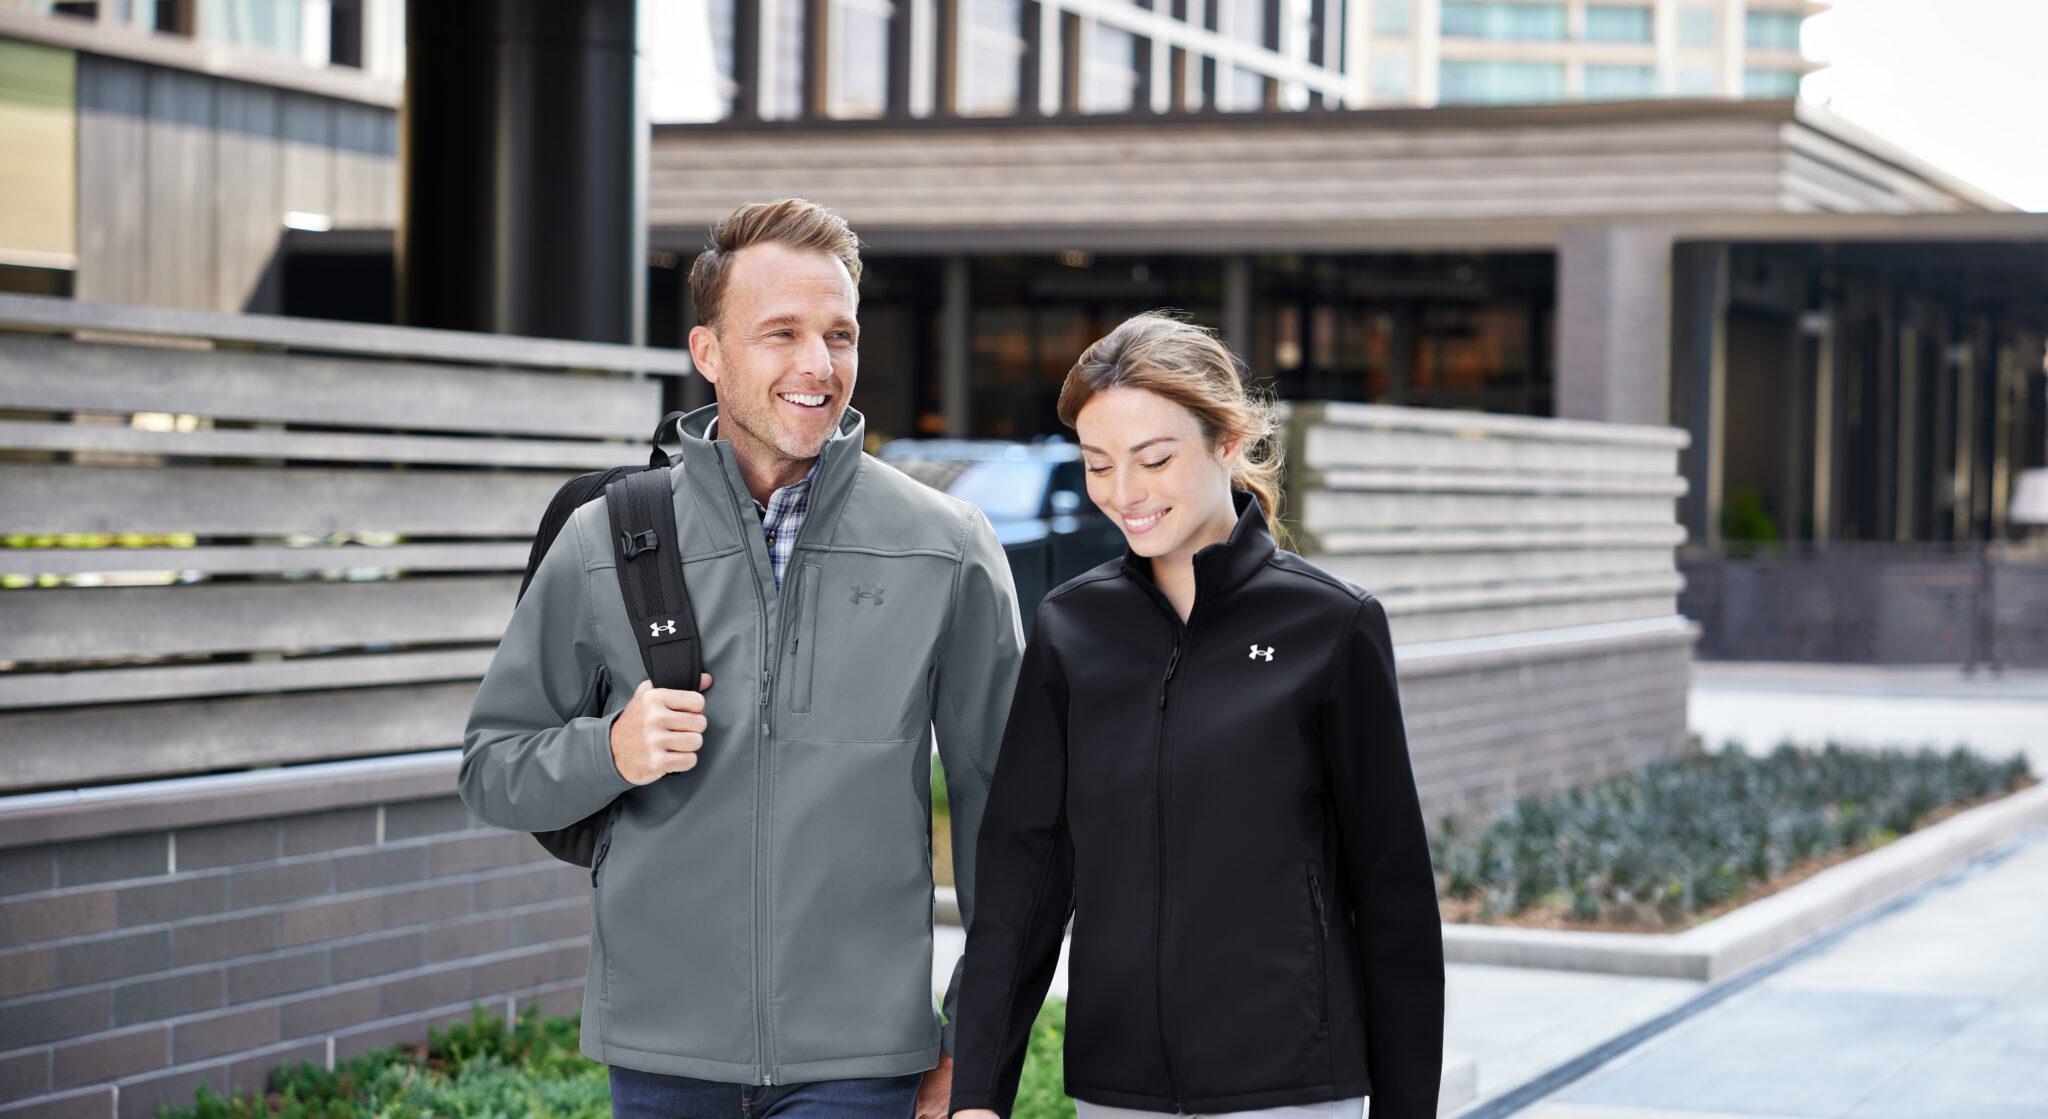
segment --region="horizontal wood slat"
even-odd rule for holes
[[[553,494],[571,474],[222,467],[136,468],[0,463],[0,533],[190,533],[202,536],[265,536],[373,531],[436,536],[530,536]]]
[[[53,339],[0,335],[0,403],[18,410],[182,413],[230,419],[439,431],[465,431],[644,439],[660,416],[660,387],[656,381],[304,356],[84,343]]]
[[[680,375],[694,372],[687,351],[460,331],[401,327],[260,314],[226,313],[0,293],[0,328],[40,332],[104,331],[366,355],[536,367],[648,372]]]
[[[66,787],[137,778],[371,756],[459,746],[475,684],[451,683],[212,699],[65,708],[0,714],[0,792]]]
[[[1401,429],[1376,429],[1318,424],[1308,428],[1295,466],[1309,469],[1386,468],[1492,471],[1538,471],[1546,473],[1671,476],[1675,474],[1677,449],[1668,447],[1581,443],[1515,438],[1486,438],[1476,431],[1469,438],[1445,438],[1442,432]]]
[[[462,544],[405,544],[382,547],[349,545],[296,548],[280,546],[203,546],[197,547],[0,549],[0,573],[73,575],[83,573],[172,572],[194,571],[216,574],[265,574],[369,568],[414,572],[523,570],[530,548],[529,542]]]
[[[316,657],[305,659],[0,674],[0,710],[230,695],[248,692],[294,691],[343,687],[481,679],[493,653],[489,648],[429,652]]]
[[[1301,523],[1313,533],[1329,528],[1593,525],[1652,525],[1671,522],[1673,501],[1668,497],[1588,497],[1571,495],[1534,498],[1488,494],[1431,494],[1312,490],[1299,503]]]
[[[645,461],[644,445],[553,440],[531,440],[208,429],[185,432],[159,432],[106,424],[0,421],[0,449],[143,454],[170,456],[454,464],[590,470]]]
[[[1378,593],[1399,589],[1434,588],[1441,589],[1499,584],[1520,585],[1551,581],[1613,578],[1647,574],[1668,575],[1672,569],[1672,551],[1669,546],[1634,549],[1600,549],[1572,550],[1552,549],[1319,556],[1316,562],[1342,577]]]
[[[311,650],[383,644],[412,645],[496,641],[510,617],[519,585],[518,576],[443,577],[378,582],[223,583],[161,588],[34,589],[0,592],[0,661],[39,662],[102,660],[129,657],[191,655],[261,650]]]
[[[1605,597],[1558,601],[1541,601],[1457,610],[1398,611],[1394,603],[1387,604],[1392,635],[1396,645],[1416,644],[1667,616],[1676,613],[1676,593],[1634,597]]]
[[[1393,470],[1335,467],[1305,472],[1304,482],[1335,491],[1367,491],[1387,493],[1429,493],[1467,495],[1665,497],[1675,498],[1687,491],[1685,479],[1674,476],[1658,477],[1588,474],[1560,475],[1556,474]]]
[[[1375,530],[1328,530],[1314,534],[1313,542],[1318,555],[1384,555],[1654,547],[1672,549],[1685,541],[1685,529],[1676,524],[1658,525],[1586,526],[1541,526],[1509,529],[1408,531],[1404,528]]]

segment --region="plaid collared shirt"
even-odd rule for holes
[[[814,459],[811,469],[797,482],[773,491],[766,505],[758,501],[753,502],[761,522],[774,579],[779,590],[799,532],[807,512],[809,491],[816,467]],[[716,421],[715,417],[705,434],[706,440],[716,440]]]

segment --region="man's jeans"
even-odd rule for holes
[[[842,1080],[775,1086],[738,1085],[634,1070],[614,1065],[609,1068],[614,1119],[863,1119],[910,1119],[923,1074],[913,1073],[898,1077]]]

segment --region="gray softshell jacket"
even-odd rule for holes
[[[977,507],[941,493],[862,453],[863,419],[850,408],[817,463],[806,515],[778,592],[760,526],[728,442],[703,439],[715,405],[683,419],[681,463],[670,470],[681,556],[713,684],[706,694],[707,731],[697,767],[636,788],[619,775],[610,756],[609,727],[646,675],[618,584],[602,498],[574,513],[537,569],[482,682],[465,734],[459,793],[479,819],[526,832],[564,828],[614,803],[593,871],[592,919],[580,1051],[600,1063],[723,1082],[763,1084],[902,1075],[929,1069],[951,1048],[957,969],[944,999],[945,1026],[933,1002],[930,752],[934,732],[946,773],[961,918],[971,920],[975,841],[1023,646],[1011,573],[991,527]]]

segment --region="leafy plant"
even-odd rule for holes
[[[1658,926],[1678,925],[1744,894],[1805,861],[1837,852],[1879,846],[1917,827],[1932,811],[2013,790],[2030,777],[2024,757],[1994,762],[1959,748],[1951,752],[1845,749],[1833,743],[1818,752],[1784,745],[1758,758],[1731,744],[1717,754],[1698,749],[1605,782],[1557,794],[1525,798],[1487,821],[1446,820],[1430,840],[1442,897],[1474,905],[1480,921],[1554,906],[1576,921]]]
[[[611,1112],[608,1068],[579,1054],[577,1016],[540,1017],[536,1007],[520,1014],[508,1030],[503,1020],[476,1007],[470,1019],[430,1031],[425,1047],[397,1046],[361,1054],[330,1070],[309,1062],[277,1066],[267,1093],[240,1089],[223,1098],[201,1085],[190,1107],[160,1106],[161,1119],[609,1119]],[[1065,1021],[1065,1003],[1050,999],[1033,1026],[1014,1119],[1072,1119],[1076,1112],[1062,1090],[1061,1064]]]

